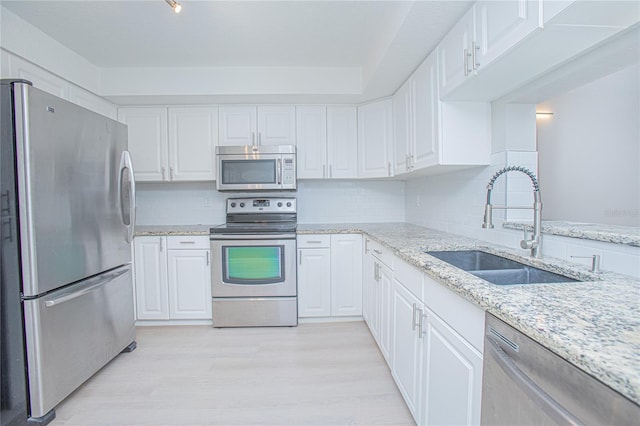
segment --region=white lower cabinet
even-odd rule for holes
[[[422,394],[419,402],[422,407],[419,425],[476,425],[480,423],[480,418],[482,378],[482,367],[483,361],[482,354],[437,316],[427,309],[427,316],[426,335],[423,343],[422,374],[423,379]]]
[[[365,237],[364,317],[381,351],[389,364],[394,379],[412,415],[418,425],[474,425],[480,423],[482,368],[482,344],[484,332],[484,311],[431,278],[415,267],[394,256],[388,249]]]
[[[209,239],[205,236],[145,236],[134,239],[134,257],[136,308],[138,320],[184,320],[211,319],[211,281]]]
[[[338,234],[334,235],[298,235],[298,317],[326,317],[359,316],[363,314],[362,309],[362,237],[357,234]]]

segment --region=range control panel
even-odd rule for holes
[[[226,208],[227,214],[238,213],[297,213],[296,199],[292,197],[268,197],[266,198],[228,198]]]

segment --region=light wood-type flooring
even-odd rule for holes
[[[281,425],[286,426],[309,425],[413,425],[413,420],[366,325],[360,322],[302,324],[292,328],[261,328],[217,329],[207,326],[142,327],[137,328],[138,347],[134,352],[121,354],[58,406],[52,426],[131,425]]]

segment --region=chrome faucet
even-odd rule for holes
[[[492,221],[492,213],[493,209],[531,209],[534,211],[533,226],[533,234],[531,239],[527,239],[527,234],[526,225],[524,228],[524,238],[520,243],[521,248],[531,250],[531,256],[537,258],[541,256],[541,245],[542,241],[541,234],[541,213],[542,205],[539,184],[533,172],[526,168],[517,166],[508,166],[495,173],[487,185],[487,193],[484,217],[484,221],[482,227],[486,229],[490,229],[494,228]],[[527,175],[532,181],[534,193],[534,200],[533,207],[507,206],[493,206],[491,203],[491,193],[493,189],[493,185],[498,177],[503,174],[512,171],[518,171]]]

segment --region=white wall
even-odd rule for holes
[[[282,193],[286,196],[296,196],[298,203],[298,223],[385,222],[404,222],[404,182],[396,181],[318,181],[299,181],[299,190],[295,193]],[[216,191],[214,182],[197,183],[137,183],[137,225],[192,225],[199,224],[212,225],[225,223],[225,200],[229,197],[244,196],[240,193],[220,193]]]
[[[640,67],[636,65],[605,77],[544,102],[538,106],[538,110],[553,112],[553,116],[539,119],[537,123],[538,146],[540,162],[540,180],[545,202],[543,218],[550,220],[562,220],[632,226],[640,226]]]

